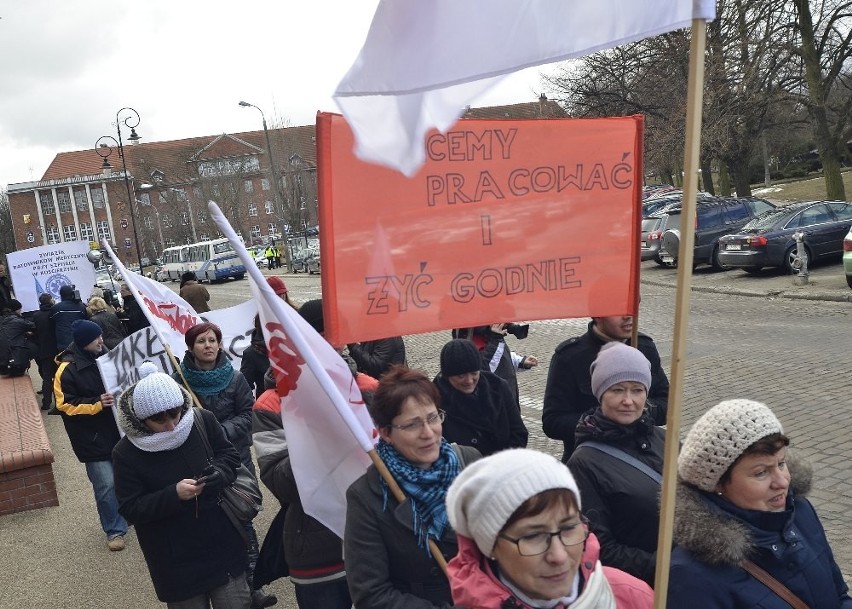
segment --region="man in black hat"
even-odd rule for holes
[[[79,319],[87,319],[86,307],[81,301],[73,285],[65,284],[60,289],[60,301],[51,307],[50,318],[54,326],[57,350],[61,351],[68,347],[73,338],[71,328],[73,322]]]
[[[127,523],[119,513],[114,487],[112,451],[119,438],[119,432],[113,412],[114,396],[106,391],[95,360],[106,352],[100,326],[88,320],[80,319],[72,323],[72,341],[58,356],[59,365],[54,386],[56,406],[60,413],[75,455],[85,465],[88,477],[92,484],[101,525],[107,536],[110,551],[122,551],[125,546],[124,537],[127,531]]]

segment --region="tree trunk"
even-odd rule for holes
[[[701,174],[702,176],[703,190],[711,195],[715,195],[714,184],[713,186],[711,163],[709,158],[703,157],[700,163]]]
[[[739,159],[732,162],[728,169],[733,179],[733,184],[736,196],[741,197],[751,196],[751,192],[749,176],[749,170],[748,163]]]
[[[802,42],[801,51],[805,69],[805,74],[810,102],[809,112],[814,123],[814,133],[823,168],[828,200],[845,200],[845,190],[840,170],[840,157],[838,149],[838,137],[832,134],[826,109],[826,92],[822,71],[820,57],[816,47],[814,30],[809,0],[794,0],[798,17],[798,23]]]
[[[764,167],[764,186],[768,187],[771,186],[771,179],[770,162],[766,137],[766,131],[761,131],[761,144]]]
[[[719,196],[731,196],[731,187],[730,178],[726,162],[722,161],[720,162],[719,185]]]

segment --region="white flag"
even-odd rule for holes
[[[356,153],[360,158],[392,167],[411,177],[425,159],[424,135],[431,129],[448,130],[466,106],[508,74],[529,67],[570,59],[688,26],[693,19],[715,19],[715,0],[443,0],[380,0],[367,39],[357,59],[338,86],[334,98],[356,136]]]
[[[366,453],[374,448],[377,434],[350,369],[340,355],[295,311],[274,293],[215,203],[209,203],[210,213],[223,235],[227,237],[242,260],[248,272],[253,296],[256,301],[268,348],[270,362],[275,372],[278,393],[281,397],[281,412],[291,463],[304,510],[338,535],[343,536],[346,508],[345,494],[348,487],[366,471],[372,461]]]

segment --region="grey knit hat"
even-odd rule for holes
[[[447,511],[450,524],[457,533],[472,539],[485,556],[490,556],[500,532],[514,512],[527,500],[544,491],[563,488],[571,490],[580,509],[580,492],[569,468],[550,455],[530,449],[512,449],[502,451],[477,461],[464,469],[451,484],[446,497]]]
[[[626,381],[641,382],[648,391],[651,385],[651,365],[647,358],[637,349],[620,342],[610,342],[603,345],[594,362],[590,365],[592,391],[599,403],[603,393],[615,384]]]
[[[179,384],[168,375],[159,371],[154,363],[147,361],[141,364],[139,368],[140,379],[136,384],[133,390],[133,411],[139,420],[144,420],[153,415],[184,404],[184,394]]]
[[[469,339],[453,339],[446,343],[443,347],[440,354],[440,365],[441,373],[444,378],[478,371],[482,369],[482,361],[481,356],[476,346]]]
[[[745,450],[758,441],[770,435],[784,432],[781,423],[767,406],[755,401],[744,399],[734,399],[721,402],[702,415],[689,431],[683,444],[678,459],[678,473],[683,480],[707,492],[713,492],[721,478]]]

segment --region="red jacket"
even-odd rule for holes
[[[489,562],[481,553],[473,540],[457,534],[459,553],[447,564],[454,604],[469,609],[502,609],[508,598],[513,596],[511,592],[492,571]],[[646,583],[626,573],[610,567],[601,567],[616,600],[617,609],[651,609],[653,605],[653,591]],[[587,541],[580,565],[580,569],[584,582],[588,579],[598,562],[600,546],[595,534],[590,534]],[[515,607],[528,607],[515,597]]]

